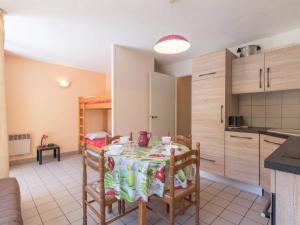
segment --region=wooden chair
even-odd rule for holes
[[[121,210],[121,202],[116,199],[114,195],[106,195],[105,192],[104,182],[105,172],[104,149],[97,149],[97,152],[99,152],[99,156],[90,152],[86,150],[84,151],[83,162],[83,225],[87,225],[87,208],[89,207],[93,213],[95,213],[99,219],[100,225],[105,225],[109,224],[113,222],[136,209],[137,208],[132,208],[125,212],[125,210]],[[119,212],[117,216],[111,217],[107,222],[106,219],[105,208],[107,207],[111,208],[113,203],[118,202],[118,210]],[[89,168],[99,173],[99,180],[91,183],[87,183],[87,169]],[[99,206],[98,210],[91,204],[96,202]],[[85,145],[85,149],[90,148],[95,150],[95,147],[87,145]],[[88,195],[93,200],[88,201]]]
[[[195,225],[199,225],[199,218],[200,198],[199,200],[200,194],[200,171],[199,173],[200,165],[200,144],[197,142],[195,150],[191,150],[180,155],[175,156],[175,150],[171,149],[169,176],[169,191],[166,192],[162,200],[169,206],[169,224],[174,225],[175,221],[175,216],[179,214],[175,214],[175,204],[181,202],[185,201],[189,201],[191,203],[187,207],[191,206],[191,204],[195,204],[196,209],[195,210]],[[181,189],[175,189],[174,181],[176,173],[180,170],[187,168],[189,166],[194,166],[195,171],[195,177],[192,183],[189,183],[187,188]],[[195,194],[195,201],[193,202],[189,199],[192,194]]]
[[[172,137],[172,141],[176,143],[177,143],[187,146],[190,150],[192,147],[192,139],[191,135],[188,135],[187,137],[183,135],[176,135]]]

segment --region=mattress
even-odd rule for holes
[[[105,146],[105,138],[97,138],[92,140],[87,138],[85,138],[85,143],[92,146],[101,148],[101,147]]]

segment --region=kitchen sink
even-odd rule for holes
[[[270,132],[284,134],[294,136],[300,136],[300,129],[269,129],[266,131]]]

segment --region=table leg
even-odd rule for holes
[[[56,158],[57,156],[57,148],[54,148],[53,151],[53,157]]]
[[[39,161],[39,150],[37,150],[37,161]]]
[[[42,165],[42,150],[40,150],[39,153],[39,165]]]
[[[60,161],[60,147],[57,148],[58,152],[58,161]]]
[[[138,205],[138,225],[145,225],[147,224],[146,217],[146,209],[147,211],[146,207],[147,203],[142,200],[139,200]]]

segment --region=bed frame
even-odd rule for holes
[[[94,109],[109,110],[111,109],[111,98],[106,96],[102,96],[100,97],[90,97],[86,98],[82,97],[79,97],[78,101],[79,115],[79,127],[78,146],[79,152],[83,151],[85,145],[84,140],[86,134],[85,123],[85,111]]]

